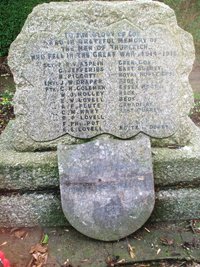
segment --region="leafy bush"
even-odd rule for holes
[[[9,46],[19,33],[28,15],[36,5],[43,3],[47,3],[51,1],[52,0],[0,0],[0,57],[2,56],[6,56],[8,53]],[[58,2],[63,0],[55,0],[58,1]]]

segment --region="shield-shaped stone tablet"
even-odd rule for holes
[[[58,157],[60,180],[61,199],[63,211],[66,217],[73,227],[82,233],[90,237],[106,241],[117,240],[131,234],[143,225],[149,217],[153,209],[155,200],[150,142],[148,137],[141,135],[133,140],[122,141],[113,139],[105,140],[98,140],[79,145],[58,145]]]

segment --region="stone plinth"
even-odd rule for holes
[[[0,204],[0,227],[17,227],[41,225],[44,226],[61,226],[68,225],[62,210],[61,205],[59,189],[59,184],[58,165],[56,152],[17,152],[12,150],[0,141],[1,156],[0,161]],[[199,197],[200,191],[200,148],[199,137],[194,144],[177,149],[161,148],[152,148],[153,156],[154,176],[156,195],[156,201],[154,211],[150,219],[152,221],[161,221],[188,220],[200,217]]]

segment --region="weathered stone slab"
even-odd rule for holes
[[[191,35],[185,32],[177,26],[176,19],[173,11],[165,5],[154,1],[146,0],[142,1],[126,1],[112,2],[92,1],[65,3],[51,3],[38,6],[28,18],[20,34],[10,48],[9,63],[14,75],[17,86],[17,91],[15,97],[16,129],[22,129],[19,136],[27,136],[26,141],[34,142],[51,141],[68,133],[71,136],[79,138],[90,138],[101,133],[107,133],[122,138],[128,138],[142,132],[154,137],[166,137],[176,132],[183,134],[179,129],[184,123],[193,101],[191,89],[188,82],[188,75],[191,69],[194,57],[194,49]],[[65,142],[76,142],[69,138]],[[20,139],[15,137],[16,143]]]
[[[144,224],[149,217],[154,207],[154,189],[152,165],[150,141],[147,137],[142,136],[130,141],[122,141],[112,140],[108,141],[102,140],[98,140],[84,144],[75,146],[68,146],[60,145],[58,148],[58,161],[60,177],[60,184],[62,208],[65,215],[68,220],[77,230],[86,235],[93,238],[107,241],[120,239],[132,233]]]

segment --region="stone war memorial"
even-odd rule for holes
[[[125,237],[136,231],[149,219],[154,221],[186,220],[200,217],[200,204],[199,200],[200,188],[200,132],[188,116],[193,103],[193,94],[188,79],[194,60],[194,49],[192,36],[179,27],[173,10],[164,4],[156,1],[146,0],[134,1],[91,1],[41,4],[35,7],[27,19],[20,33],[9,49],[9,63],[16,85],[14,101],[15,119],[11,121],[2,135],[0,145],[2,153],[0,168],[1,189],[10,194],[1,194],[0,225],[15,226],[32,226],[40,224],[50,226],[71,225],[80,232],[92,238],[107,241],[117,240]]]

